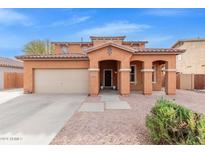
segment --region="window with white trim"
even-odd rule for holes
[[[155,83],[156,83],[156,65],[153,65],[152,68],[153,72],[152,73],[152,82]]]
[[[132,83],[136,83],[136,65],[131,65],[130,79],[131,84]]]
[[[84,53],[88,48],[87,46],[82,46],[81,48]]]
[[[61,53],[63,54],[67,54],[68,52],[68,47],[64,46],[62,46],[61,49]]]

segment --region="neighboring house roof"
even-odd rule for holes
[[[0,57],[0,67],[12,67],[19,68],[23,68],[23,62],[15,59],[10,58]]]
[[[77,59],[81,60],[80,59],[84,60],[88,60],[88,58],[87,54],[75,53],[70,53],[68,54],[53,54],[37,55],[26,55],[16,56],[17,59],[29,60],[30,59],[55,59],[53,60],[58,59]]]
[[[192,39],[182,39],[177,41],[172,47],[173,48],[174,48],[179,44],[185,42],[201,42],[205,41],[205,38],[194,38]]]

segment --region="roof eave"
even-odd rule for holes
[[[158,52],[154,51],[150,50],[151,51],[137,51],[133,54],[173,54],[177,55],[185,52],[187,50],[183,49],[179,50],[180,49],[176,50],[175,48],[175,51],[171,51],[171,48],[170,51],[156,51]]]
[[[91,40],[96,39],[118,39],[123,40],[127,37],[125,36],[90,36],[90,38]]]
[[[161,55],[159,54],[164,55],[177,55],[182,53],[170,52],[157,52],[159,53],[155,52],[136,52],[133,54],[140,55],[138,54],[152,55]]]
[[[0,67],[9,67],[16,68],[23,69],[23,66],[19,66],[9,65],[4,64],[6,65],[0,64]]]
[[[36,61],[49,60],[74,60],[72,61],[79,60],[87,60],[85,61],[89,60],[88,57],[82,58],[61,58],[63,57],[59,58],[54,58],[48,57],[50,58],[46,57],[48,58],[18,58],[24,61],[30,61],[35,60]]]
[[[142,43],[147,44],[149,42],[147,41],[124,41],[121,43],[126,44],[132,44],[130,43],[137,44]]]

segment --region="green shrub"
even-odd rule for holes
[[[146,125],[152,138],[155,143],[160,144],[205,144],[205,116],[202,115],[194,112],[188,109],[176,104],[172,102],[162,98],[158,100],[157,101],[156,105],[152,108],[151,112],[146,118]]]

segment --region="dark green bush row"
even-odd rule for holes
[[[153,140],[156,144],[205,144],[205,117],[202,115],[194,112],[188,109],[176,104],[172,102],[162,98],[157,101],[156,105],[152,108],[151,113],[147,116],[146,121],[146,125]]]

